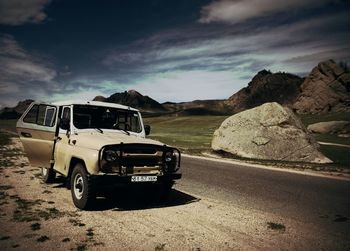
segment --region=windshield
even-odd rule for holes
[[[102,129],[112,129],[119,130],[136,132],[138,133],[142,131],[141,129],[140,120],[138,112],[128,110],[124,110],[110,107],[106,107],[86,105],[74,105],[73,110],[73,123],[76,128],[81,129],[93,128]]]

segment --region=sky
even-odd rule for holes
[[[0,0],[0,107],[13,106],[20,100],[29,99],[41,100],[50,102],[71,99],[91,99],[98,95],[109,96],[114,93],[134,89],[161,102],[171,101],[175,102],[188,101],[199,99],[224,99],[246,86],[258,71],[266,69],[276,72],[280,71],[305,76],[321,61],[332,59],[338,62],[350,62],[350,0],[143,0]]]

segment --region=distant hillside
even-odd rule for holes
[[[267,102],[277,102],[284,105],[292,106],[298,96],[300,92],[300,87],[303,82],[303,78],[287,73],[272,73],[266,70],[261,70],[257,75],[253,77],[252,81],[248,83],[248,86],[242,89],[233,95],[227,100],[226,99],[225,104],[231,108],[233,113],[235,113],[258,106]]]
[[[196,101],[187,102],[175,103],[169,102],[163,103],[163,105],[167,110],[177,114],[180,115],[221,115],[230,114],[231,111],[229,106],[228,106],[223,102],[226,100],[194,100]]]
[[[11,108],[7,107],[6,107],[0,111],[0,119],[18,119],[28,107],[33,101],[34,100],[29,99],[28,100],[20,101],[16,106]]]
[[[130,90],[126,92],[116,93],[107,98],[101,96],[97,96],[93,99],[96,101],[99,101],[122,104],[136,108],[148,115],[153,114],[159,115],[165,113],[170,115],[174,114],[182,116],[187,115],[221,115],[229,113],[229,108],[224,104],[224,100],[197,100],[189,102],[184,102],[178,103],[168,102],[161,104],[156,101],[148,96],[144,96],[138,92],[134,90]]]
[[[301,86],[301,91],[293,107],[296,112],[301,113],[315,113],[338,112],[350,111],[350,73],[348,68],[344,65],[338,64],[332,60],[319,63],[310,73]]]
[[[103,96],[98,96],[94,98],[94,101],[102,101],[112,103],[116,103],[136,108],[144,112],[165,112],[166,110],[162,105],[153,99],[147,96],[144,96],[138,92],[134,90],[130,90],[128,91],[123,92],[119,93],[116,93],[107,98],[101,97]]]

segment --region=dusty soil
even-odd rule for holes
[[[219,198],[216,200],[193,194],[190,186],[176,185],[168,202],[162,203],[152,202],[149,195],[135,191],[122,190],[111,199],[101,198],[97,201],[95,211],[81,211],[75,208],[71,200],[70,190],[66,189],[64,185],[64,180],[59,176],[54,184],[44,184],[40,178],[40,170],[30,166],[27,159],[23,154],[22,146],[18,138],[14,138],[12,144],[0,149],[0,250],[55,250],[59,249],[70,250],[243,250],[290,249],[301,248],[308,249],[308,243],[314,241],[312,233],[308,236],[301,236],[298,229],[311,233],[320,230],[313,229],[312,225],[303,226],[302,222],[279,219],[277,216],[230,204]]]

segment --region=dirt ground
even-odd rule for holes
[[[44,184],[40,178],[40,170],[30,166],[27,159],[23,154],[22,146],[18,138],[14,138],[12,144],[0,150],[0,250],[137,250],[244,250],[289,249],[301,248],[308,249],[307,243],[313,239],[308,240],[309,236],[302,236],[297,231],[303,227],[301,222],[283,219],[284,225],[277,224],[282,220],[275,216],[230,204],[220,199],[214,200],[193,194],[188,186],[176,185],[168,202],[162,203],[152,202],[147,194],[140,193],[136,191],[121,191],[112,199],[99,198],[94,211],[82,211],[75,208],[71,200],[70,190],[65,188],[63,179],[58,177],[54,184]],[[304,231],[311,232],[317,231],[309,224]],[[304,245],[297,240],[302,240]]]

